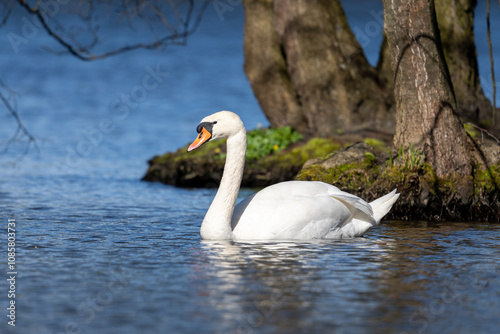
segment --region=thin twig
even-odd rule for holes
[[[487,14],[486,18],[487,26],[487,38],[489,50],[490,63],[492,83],[493,92],[492,105],[492,125],[495,126],[496,122],[496,84],[494,70],[494,63],[492,47],[491,39],[490,22],[490,0],[487,0]]]
[[[7,7],[6,10],[5,14],[3,18],[0,22],[0,27],[2,27],[7,21],[10,15],[11,14],[14,7],[14,2],[13,0],[10,4],[10,6],[7,5],[10,3],[4,3],[4,6]]]
[[[6,143],[5,148],[1,151],[4,153],[8,150],[9,146],[15,141],[16,141],[21,133],[25,135],[28,139],[28,145],[23,155],[27,153],[27,152],[32,144],[38,152],[39,150],[35,137],[27,129],[20,118],[17,112],[16,107],[11,104],[8,97],[4,96],[4,94],[0,91],[0,99],[17,123],[17,127],[13,135]],[[0,87],[8,91],[12,96],[12,93],[4,83],[0,79]]]
[[[482,135],[484,133],[486,134],[494,140],[500,145],[500,140],[497,138],[492,134],[485,129],[482,128],[478,126],[468,122],[466,124],[470,125],[475,128],[481,131]]]

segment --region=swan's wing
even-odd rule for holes
[[[371,208],[372,206],[374,212],[374,216],[377,222],[378,223],[390,210],[395,202],[396,202],[400,195],[401,194],[397,193],[395,188],[393,191],[371,202],[370,203]]]
[[[278,184],[279,185],[284,185],[284,188],[289,188],[285,191],[291,195],[316,196],[327,195],[340,201],[347,206],[354,216],[366,221],[372,224],[376,224],[372,207],[369,203],[358,197],[349,193],[345,192],[334,186],[320,181],[291,181]]]
[[[231,228],[233,231],[235,227],[238,222],[239,222],[241,217],[246,210],[248,205],[257,194],[258,193],[256,193],[252,195],[248,197],[247,197],[237,204],[234,209],[232,218],[231,223]]]
[[[339,228],[349,221],[352,216],[351,212],[345,204],[334,198],[324,195],[320,195],[314,198],[309,196],[289,196],[288,198],[279,200],[275,198],[271,199],[257,195],[252,198],[246,199],[237,205],[234,212],[232,221],[233,235],[236,239],[242,240],[247,239],[305,239],[322,238],[332,230]]]
[[[347,206],[348,206],[352,213],[353,213],[353,217],[363,220],[375,226],[377,223],[374,217],[373,211],[371,205],[362,199],[358,197],[348,193],[343,192],[339,190],[339,192],[332,193],[330,196],[342,202]]]
[[[353,220],[364,222],[368,226],[375,224],[372,210],[370,205],[358,197],[341,191],[336,187],[320,182],[289,181],[277,184],[266,188],[241,202],[236,206],[233,214],[232,225],[234,236],[239,239],[274,239],[278,238],[287,239],[305,239],[325,237],[333,231],[337,231]]]

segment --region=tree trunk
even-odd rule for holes
[[[468,121],[478,125],[485,126],[492,118],[492,107],[490,102],[486,97],[480,84],[475,42],[474,37],[474,10],[477,0],[436,0],[435,2],[438,25],[443,49],[451,80],[456,97],[456,111],[463,121]],[[377,71],[381,86],[389,92],[393,91],[393,73],[391,65],[391,59],[386,37],[384,37],[377,66]],[[389,93],[387,98],[389,107],[393,102]]]
[[[478,65],[476,55],[477,54],[474,37],[474,9],[478,0],[436,0],[435,5],[436,13],[445,57],[450,73],[452,83],[456,98],[456,110],[463,120],[472,122],[476,124],[491,120],[492,107],[490,102],[485,96],[480,84]]]
[[[305,135],[330,136],[338,130],[350,130],[364,126],[391,129],[392,116],[387,111],[383,94],[378,84],[378,79],[374,70],[368,63],[360,46],[350,29],[339,0],[316,0],[312,1],[300,0],[289,2],[285,0],[245,0],[246,19],[245,26],[245,70],[260,105],[273,126],[288,124]]]
[[[392,69],[391,54],[388,46],[387,39],[386,35],[384,33],[379,55],[379,59],[376,68],[379,84],[385,96],[386,104],[391,114],[395,115],[394,87],[394,73]]]
[[[306,124],[306,118],[301,113],[301,109],[297,98],[297,94],[288,74],[284,57],[275,30],[274,23],[273,0],[245,0],[245,27],[244,56],[245,60],[244,69],[259,103],[272,127],[290,125],[300,132],[305,132],[299,124]]]
[[[416,0],[408,2],[407,0],[384,0],[385,31],[392,60],[396,107],[396,129],[394,144],[396,148],[403,147],[407,149],[410,145],[425,152],[425,157],[439,177],[455,174],[463,178],[466,183],[472,181],[471,177],[476,160],[479,156],[456,113],[457,105],[447,66],[443,54],[433,0]]]

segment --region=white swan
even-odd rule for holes
[[[204,118],[197,127],[198,136],[186,151],[191,151],[211,140],[223,138],[227,139],[227,156],[222,178],[216,195],[202,223],[200,231],[202,239],[221,240],[279,240],[298,239],[302,240],[326,238],[340,239],[361,236],[371,227],[378,224],[383,216],[387,214],[399,196],[396,190],[369,203],[358,197],[342,191],[336,187],[322,182],[310,181],[291,181],[279,183],[268,187],[245,199],[235,206],[243,174],[246,149],[246,131],[239,116],[229,111],[221,111]]]

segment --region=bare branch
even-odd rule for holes
[[[5,8],[5,13],[3,17],[0,21],[0,27],[2,27],[7,21],[11,14],[14,7],[15,1],[13,0],[12,1],[8,1],[2,4]]]
[[[164,26],[168,28],[171,32],[175,32],[175,30],[170,24],[161,11],[156,5],[149,5],[152,9],[156,15],[157,18],[162,22]]]
[[[90,51],[98,44],[98,39],[95,30],[91,25],[90,18],[87,17],[88,31],[92,34],[94,38],[90,44],[85,46],[80,45],[74,36],[69,35],[62,25],[52,18],[49,25],[49,19],[43,11],[38,6],[32,7],[23,0],[18,0],[18,3],[30,13],[36,16],[47,33],[57,41],[57,43],[63,47],[65,51],[82,60],[88,61],[101,59],[115,55],[138,49],[153,49],[170,44],[185,44],[187,37],[196,31],[200,23],[209,1],[203,1],[197,16],[193,21],[193,14],[196,3],[192,0],[187,1],[188,6],[185,16],[182,15],[176,5],[171,1],[169,1],[177,19],[181,22],[182,31],[177,31],[167,20],[156,5],[150,4],[146,1],[144,2],[138,1],[133,7],[129,7],[130,1],[123,0],[124,15],[129,21],[129,26],[133,27],[130,21],[131,16],[141,17],[146,24],[150,24],[148,20],[140,14],[140,9],[147,6],[152,9],[156,16],[171,33],[155,39],[154,42],[146,43],[136,43],[98,54],[95,54]],[[88,6],[93,6],[91,1]],[[55,29],[51,26],[55,24]],[[66,34],[67,38],[62,37]]]
[[[18,114],[17,109],[17,105],[15,105],[15,95],[0,79],[0,88],[6,90],[8,95],[4,95],[0,90],[0,99],[17,123],[17,127],[13,134],[11,138],[7,140],[5,146],[0,152],[4,153],[7,152],[11,144],[16,141],[19,140],[21,135],[23,135],[28,139],[28,143],[24,152],[23,156],[27,153],[32,145],[38,150],[39,150],[35,137],[29,132],[23,123]],[[13,104],[10,100],[14,100]]]
[[[497,144],[500,145],[500,140],[497,138],[492,134],[485,129],[482,128],[469,122],[465,123],[479,130],[480,131],[482,136],[485,134],[487,135],[495,141],[496,141]]]
[[[197,1],[192,0],[174,1],[122,0],[122,2],[85,0],[65,4],[66,12],[77,16],[85,24],[81,25],[65,25],[64,16],[56,17],[63,5],[57,2],[60,6],[55,10],[46,6],[45,2],[38,0],[29,2],[25,0],[5,0],[0,3],[1,12],[0,19],[0,27],[6,23],[15,6],[18,5],[32,15],[39,21],[39,25],[52,37],[63,50],[54,53],[68,53],[84,61],[96,60],[138,49],[154,49],[170,44],[185,44],[188,36],[194,33],[198,28],[205,11],[209,4],[209,0]],[[99,27],[95,20],[101,6],[107,6],[107,17],[124,17],[130,29],[135,29],[133,24],[138,23],[148,27],[154,37],[152,42],[142,42],[123,46],[119,46],[107,51],[99,52],[92,52],[102,41],[99,37]],[[33,146],[38,150],[37,140],[27,129],[21,120],[17,111],[15,95],[4,83],[0,81],[0,99],[14,119],[17,125],[13,135],[7,141],[4,148],[0,152],[6,152],[12,144],[22,138],[27,138],[28,143],[25,153]],[[159,34],[155,29],[155,24],[162,28]],[[195,7],[200,9],[194,18]],[[176,22],[169,22],[169,17]],[[88,34],[82,38],[82,33]]]

